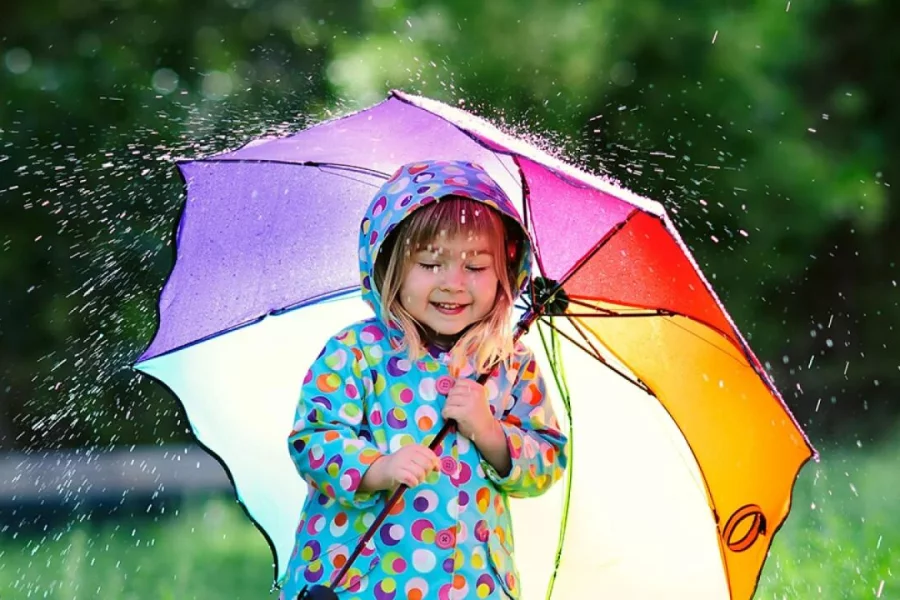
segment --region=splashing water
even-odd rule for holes
[[[70,129],[51,134],[27,118],[0,133],[6,149],[15,144],[17,151],[0,157],[0,223],[20,223],[19,231],[4,227],[0,239],[0,268],[15,268],[0,319],[27,319],[27,328],[3,327],[6,343],[0,349],[0,450],[15,448],[0,464],[0,598],[11,580],[13,597],[117,597],[141,571],[122,571],[120,581],[102,581],[92,590],[81,589],[92,578],[82,574],[118,568],[139,550],[177,541],[161,522],[179,511],[180,500],[165,485],[211,477],[207,487],[194,491],[219,494],[230,486],[219,465],[207,455],[176,472],[173,465],[188,457],[186,424],[177,401],[161,387],[132,371],[131,364],[150,340],[156,325],[156,299],[173,261],[173,233],[184,191],[172,160],[221,152],[262,136],[281,136],[325,116],[297,114],[300,96],[247,107],[240,98],[209,104],[181,103],[178,98],[157,98],[144,106],[145,123],[128,130],[77,122]],[[264,541],[232,502],[215,509],[228,512],[232,532],[256,550],[261,564],[240,570],[261,589],[268,587],[271,558]],[[175,450],[144,458],[137,446],[174,444]],[[193,520],[208,519],[209,509],[194,507]],[[107,520],[113,514],[130,515],[128,521]],[[13,332],[27,332],[29,337],[11,339]],[[197,554],[208,551],[199,543]]]

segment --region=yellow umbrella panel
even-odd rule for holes
[[[720,568],[727,586],[727,599],[751,598],[773,536],[789,513],[792,488],[800,468],[814,452],[759,364],[698,271],[666,219],[635,210],[616,234],[608,238],[562,284],[570,300],[565,327],[556,326],[569,345],[595,360],[593,368],[584,364],[577,370],[579,382],[606,367],[596,361],[618,362],[624,375],[658,402],[684,440],[702,487],[718,541]],[[590,403],[605,390],[588,388],[572,393],[570,384],[573,443],[573,482],[607,456],[584,456],[578,443],[591,434],[591,422],[580,423],[578,414],[582,403]],[[574,371],[568,364],[577,353],[568,351],[566,361],[567,382],[572,380]],[[665,515],[668,500],[658,497],[655,510]],[[620,452],[615,458],[627,463],[631,457]],[[634,440],[630,452],[639,452],[640,440]],[[602,567],[595,565],[598,581],[603,579]],[[711,592],[692,597],[721,597]],[[645,539],[647,548],[661,540]],[[567,557],[564,553],[560,562],[564,572]],[[572,492],[571,504],[580,501]],[[597,490],[612,495],[616,490]]]

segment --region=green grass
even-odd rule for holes
[[[47,537],[31,536],[26,539],[0,538],[0,599],[37,598],[76,600],[103,598],[127,600],[246,599],[266,597],[271,586],[273,571],[268,545],[236,504],[227,498],[192,502],[173,517],[120,519],[99,524],[85,523]]]
[[[874,451],[863,448],[824,453],[820,464],[810,463],[804,469],[795,489],[792,511],[785,525],[777,535],[765,566],[756,599],[843,599],[900,598],[900,445],[894,443]]]
[[[121,519],[104,523],[84,523],[47,535],[14,536],[0,533],[0,600],[24,598],[61,599],[234,599],[267,598],[272,572],[268,546],[236,505],[228,499],[209,499],[193,502],[174,515],[161,518]],[[896,445],[877,450],[847,449],[824,454],[821,464],[807,464],[797,485],[791,517],[778,534],[763,573],[756,598],[770,600],[823,598],[843,599],[900,598],[900,448]]]

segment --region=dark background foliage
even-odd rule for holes
[[[640,2],[513,0],[433,2],[404,0],[274,2],[270,0],[35,0],[2,3],[0,14],[0,450],[165,443],[188,435],[175,398],[129,368],[154,331],[155,299],[173,261],[172,231],[183,196],[170,159],[230,148],[264,132],[285,132],[380,100],[391,87],[417,92],[465,107],[521,134],[531,132],[566,158],[666,204],[701,266],[816,444],[872,441],[896,427],[900,386],[898,279],[900,215],[892,185],[900,176],[900,115],[895,74],[900,71],[899,4],[883,1]]]

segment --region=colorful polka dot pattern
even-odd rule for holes
[[[288,451],[298,470],[310,486],[285,580],[281,581],[281,599],[292,600],[306,584],[335,583],[341,600],[434,599],[451,600],[520,598],[519,576],[514,563],[508,496],[539,496],[561,477],[566,465],[566,442],[545,393],[545,383],[529,351],[522,346],[516,360],[494,372],[486,385],[492,410],[506,433],[512,464],[511,472],[502,478],[467,439],[451,433],[438,449],[441,468],[432,472],[424,483],[405,494],[341,583],[330,581],[384,505],[385,493],[361,493],[358,488],[368,466],[380,457],[411,443],[428,444],[444,424],[441,414],[449,383],[448,354],[427,355],[412,361],[395,352],[401,333],[396,324],[375,318],[348,326],[328,342],[304,378]],[[369,277],[380,245],[393,228],[415,210],[450,194],[473,198],[522,223],[503,190],[477,165],[468,162],[432,161],[402,166],[378,191],[361,224],[359,257],[363,298],[376,312],[380,302]],[[526,244],[519,276],[520,287],[528,278],[532,247]],[[457,376],[475,378],[470,363]]]
[[[566,441],[546,397],[544,381],[529,351],[519,344],[523,355],[495,372],[487,386],[491,407],[506,433],[513,466],[506,478],[496,473],[468,439],[451,433],[438,450],[441,468],[431,473],[425,484],[407,492],[338,587],[342,599],[436,598],[471,599],[519,598],[519,577],[513,561],[512,533],[507,496],[525,497],[541,494],[560,478],[566,465]],[[352,325],[330,340],[305,377],[289,447],[298,471],[311,485],[281,598],[293,598],[305,584],[328,583],[383,506],[384,493],[366,494],[357,490],[365,470],[375,459],[409,443],[428,443],[444,423],[440,413],[445,394],[436,393],[438,379],[449,376],[448,355],[428,356],[412,363],[396,360],[386,346],[381,353],[368,351],[367,346],[388,343],[381,325],[374,319]],[[459,376],[474,377],[472,365],[467,365]]]

